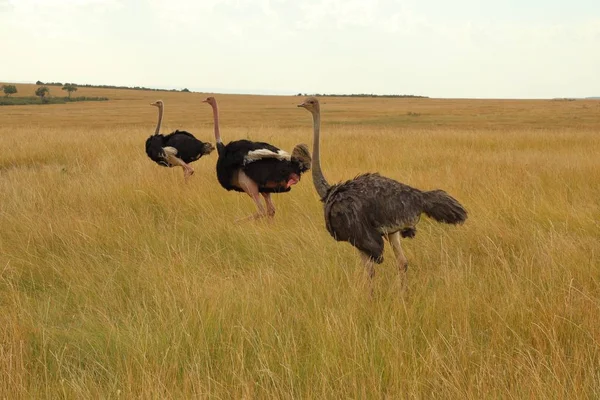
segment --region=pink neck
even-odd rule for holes
[[[159,111],[158,120],[157,125],[155,130],[155,134],[158,135],[160,131],[161,123],[163,115],[163,107],[159,105],[158,107]]]
[[[218,107],[216,103],[216,102],[213,104],[211,104],[213,109],[214,127],[215,138],[217,143],[221,143],[222,142],[219,129],[219,122]]]

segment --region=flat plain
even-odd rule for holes
[[[184,184],[182,170],[161,168],[145,156],[144,143],[156,124],[156,109],[148,104],[161,98],[165,102],[164,133],[183,128],[214,144],[211,108],[201,102],[208,94],[80,88],[76,95],[109,97],[105,102],[0,107],[0,398],[473,398],[599,398],[600,392],[600,101],[373,98],[322,97],[322,164],[330,183],[348,179],[364,172],[378,172],[419,189],[445,189],[469,210],[469,218],[463,226],[446,226],[422,217],[416,238],[402,241],[409,263],[407,290],[400,294],[391,250],[386,248],[385,262],[377,267],[373,297],[368,294],[366,274],[353,247],[333,240],[325,230],[322,209],[308,173],[290,193],[273,196],[278,210],[273,221],[233,222],[255,211],[250,198],[221,189],[215,177],[216,152],[193,164],[196,174]],[[266,141],[289,151],[297,142],[312,145],[311,115],[296,106],[304,97],[217,95],[221,113],[221,131],[225,141],[243,138]],[[20,95],[34,91],[35,85],[17,85]],[[65,95],[55,86],[50,95]]]

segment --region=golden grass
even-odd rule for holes
[[[211,111],[199,94],[83,89],[77,95],[110,97],[111,102],[0,107],[0,398],[360,398],[597,398],[600,394],[600,284],[599,280],[600,224],[600,102],[326,98],[322,101],[324,170],[331,183],[373,170],[422,189],[443,188],[460,200],[471,213],[465,226],[448,227],[423,218],[416,238],[402,242],[410,264],[407,294],[399,297],[392,252],[386,249],[386,261],[377,268],[374,298],[370,300],[358,256],[349,244],[335,242],[324,229],[322,210],[308,175],[288,194],[276,196],[276,221],[235,225],[232,220],[255,211],[249,198],[222,190],[214,177],[216,153],[195,163],[196,175],[185,185],[181,170],[161,168],[146,158],[143,142],[153,129],[157,110],[147,104],[161,97],[166,102],[165,131],[186,128],[203,140],[212,139]],[[269,141],[286,149],[311,140],[310,114],[296,107],[299,97],[219,96],[224,140],[248,138]],[[34,86],[17,85],[21,95]]]

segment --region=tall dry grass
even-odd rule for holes
[[[113,100],[105,103],[0,108],[0,398],[393,398],[597,398],[600,393],[600,274],[600,204],[600,102],[334,99],[323,99],[323,165],[330,182],[373,170],[422,189],[444,188],[469,209],[469,220],[462,227],[448,227],[423,218],[416,238],[402,242],[410,264],[407,294],[399,296],[392,252],[386,249],[386,261],[377,268],[374,298],[369,298],[364,271],[352,246],[332,240],[324,229],[322,210],[308,175],[288,194],[275,196],[277,215],[273,222],[232,223],[253,211],[253,203],[242,195],[222,191],[214,176],[215,154],[196,162],[196,175],[185,185],[181,170],[160,168],[144,156],[144,141],[153,129],[156,110],[147,104],[160,97],[166,102],[165,129],[186,128],[205,141],[212,138],[211,113],[199,94],[80,89],[81,95],[107,96]],[[287,149],[300,142],[311,142],[310,115],[295,107],[298,97],[220,96],[224,140],[243,138],[266,140]]]

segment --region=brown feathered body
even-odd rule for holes
[[[384,246],[383,235],[399,232],[405,237],[414,237],[417,224],[422,213],[440,222],[459,224],[466,220],[467,213],[460,203],[442,190],[422,191],[375,173],[368,173],[343,183],[331,185],[323,199],[326,228],[337,241],[346,241],[368,255],[378,263],[382,263]]]

